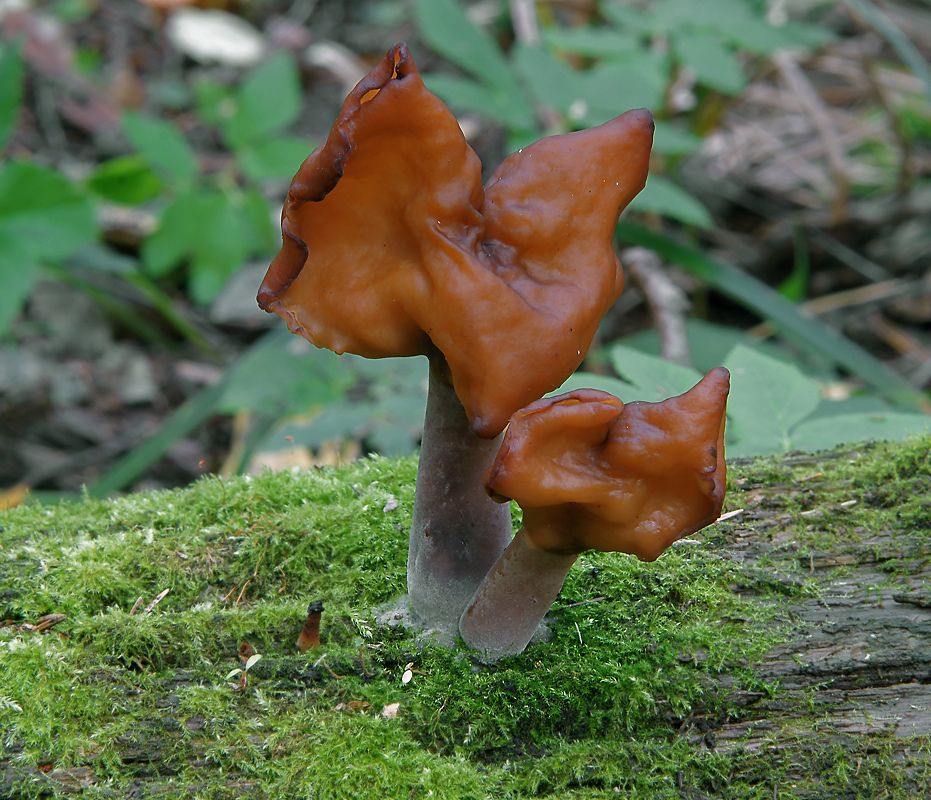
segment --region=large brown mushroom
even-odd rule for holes
[[[372,357],[426,355],[430,360],[430,387],[410,546],[409,589],[413,610],[430,625],[452,624],[510,537],[508,514],[485,498],[479,478],[494,458],[498,436],[512,413],[561,384],[583,360],[599,321],[621,290],[622,278],[611,237],[619,214],[645,184],[653,129],[652,116],[645,110],[632,111],[591,130],[546,138],[509,156],[482,187],[480,163],[447,107],[426,89],[405,45],[399,44],[349,93],[324,146],[310,155],[293,179],[282,214],[283,244],[258,293],[258,303],[317,346]]]
[[[462,638],[491,660],[522,652],[555,599],[577,554],[589,549],[627,553],[652,562],[674,541],[709,525],[719,516],[725,492],[724,429],[729,377],[727,370],[716,368],[685,394],[657,403],[635,402],[626,404],[609,394],[587,388],[536,402],[513,415],[497,457],[487,477],[487,490],[500,500],[514,499],[523,509],[523,525],[479,587],[459,622]]]

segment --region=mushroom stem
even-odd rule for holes
[[[522,527],[490,570],[461,616],[458,627],[463,640],[471,647],[481,652],[486,661],[491,661],[521,653],[528,644],[559,593],[568,572],[579,555],[553,553],[534,547]]]
[[[474,433],[453,387],[448,366],[441,354],[430,357],[429,389],[414,504],[408,563],[408,590],[411,609],[428,627],[454,632],[460,615],[482,579],[511,539],[511,520],[509,507],[493,501],[484,490],[483,476],[495,457],[502,438],[484,439]]]

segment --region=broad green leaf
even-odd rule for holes
[[[232,413],[240,410],[284,414],[305,413],[313,408],[338,401],[352,382],[352,375],[339,364],[338,357],[328,351],[314,349],[297,339],[281,344],[276,344],[252,350],[239,360],[230,372],[225,390],[217,407],[219,411]]]
[[[516,103],[523,103],[527,114],[532,113],[522,96],[509,64],[493,39],[470,20],[461,5],[455,0],[415,0],[414,9],[416,23],[426,43],[440,54],[468,73],[512,99]]]
[[[234,202],[233,198],[220,192],[213,192],[205,195],[202,208],[202,225],[193,247],[193,253],[189,268],[188,295],[199,304],[207,304],[219,293],[229,278],[246,260],[252,248],[252,227],[246,218],[242,206]]]
[[[129,155],[111,159],[99,165],[88,179],[88,188],[98,195],[115,202],[130,205],[142,204],[156,197],[164,189],[164,184],[139,155]]]
[[[546,396],[552,396],[580,389],[587,388],[603,391],[615,396],[626,402],[645,399],[643,390],[639,387],[612,377],[588,372],[580,371],[573,374],[557,389]]]
[[[728,401],[728,415],[732,421],[734,433],[737,437],[737,452],[730,450],[734,455],[750,453],[756,454],[783,452],[792,449],[791,430],[813,412],[820,403],[821,395],[818,385],[794,367],[739,344],[727,358],[724,365],[731,373],[731,389]]]
[[[624,243],[648,247],[668,261],[678,264],[723,294],[772,323],[815,353],[825,357],[863,379],[893,401],[920,407],[925,401],[924,397],[902,377],[854,343],[820,320],[805,316],[798,308],[769,287],[730,264],[712,259],[701,252],[664,235],[627,221],[621,221],[617,227],[617,234]]]
[[[432,74],[424,77],[426,86],[457,112],[469,112],[492,118],[510,129],[532,128],[535,124],[534,118],[528,109],[512,105],[504,95],[487,86],[466,78],[437,74]]]
[[[713,221],[705,206],[693,196],[663,176],[652,175],[648,178],[646,186],[632,202],[630,208],[635,211],[658,214],[687,224],[705,228],[712,227]]]
[[[165,178],[171,181],[191,181],[197,174],[199,169],[197,157],[182,134],[173,124],[158,118],[135,112],[128,112],[122,117],[123,128],[134,147],[148,164]]]
[[[260,192],[252,188],[243,192],[240,199],[243,222],[248,231],[249,239],[249,252],[255,254],[272,254],[280,244],[280,232],[275,222],[273,225],[273,219],[270,207]]]
[[[8,234],[0,233],[0,283],[3,287],[0,297],[0,338],[2,338],[22,308],[31,291],[38,274],[38,266],[30,257],[19,242]]]
[[[747,84],[743,68],[738,58],[714,35],[697,32],[676,33],[673,43],[675,51],[682,65],[694,73],[700,84],[727,94],[739,94]]]
[[[495,97],[495,108],[500,109],[505,106],[509,108],[509,127],[522,128],[532,128],[534,124],[534,114],[509,64],[493,39],[471,21],[461,5],[454,0],[414,0],[414,17],[424,41],[440,54],[487,86]]]
[[[696,384],[703,377],[698,372],[658,357],[646,354],[622,345],[616,345],[610,349],[610,359],[615,371],[634,386],[637,396],[630,398],[654,402],[681,394]],[[629,398],[622,397],[625,401]]]
[[[195,244],[203,229],[206,219],[205,199],[203,193],[195,191],[177,197],[161,212],[158,229],[144,241],[142,247],[142,259],[147,273],[153,277],[160,277],[167,274],[181,264],[193,251]]]
[[[0,152],[4,149],[9,138],[15,129],[18,120],[22,99],[24,67],[19,47],[9,43],[0,43]]]
[[[659,153],[667,155],[683,155],[696,151],[701,145],[701,138],[679,126],[669,122],[657,121],[655,125],[653,151]]]
[[[213,80],[205,78],[195,82],[194,90],[197,112],[203,120],[211,125],[222,128],[236,112],[236,101],[233,88]]]
[[[269,436],[258,449],[275,451],[296,445],[317,448],[326,442],[351,438],[358,439],[362,437],[371,423],[375,410],[374,404],[365,402],[327,404],[319,413],[308,421],[289,421]]]
[[[640,53],[640,46],[635,37],[610,28],[600,27],[577,27],[575,28],[549,28],[544,31],[543,38],[550,47],[590,57],[608,57]]]
[[[599,9],[605,18],[619,27],[621,31],[632,35],[641,36],[653,33],[654,21],[648,5],[642,10],[628,5],[629,0],[600,0]]]
[[[914,414],[873,412],[867,413],[843,414],[831,417],[825,417],[803,422],[792,431],[791,438],[792,449],[811,451],[833,448],[837,445],[870,440],[898,440],[924,433],[931,432],[931,416]]]
[[[752,340],[739,328],[711,323],[701,319],[691,318],[686,321],[687,338],[692,361],[696,369],[703,373],[723,364],[724,360],[738,343],[776,358],[790,360],[789,354],[772,341],[760,341]],[[620,344],[658,357],[661,350],[660,337],[653,328],[625,336],[619,340]]]
[[[223,129],[229,143],[235,147],[258,140],[262,137],[281,130],[295,121],[300,111],[301,93],[299,73],[293,55],[280,50],[252,71],[237,94],[235,111]]]
[[[538,104],[546,105],[568,116],[573,104],[583,100],[577,73],[566,63],[540,45],[529,45],[521,43],[514,48],[511,56],[515,69]]]
[[[313,148],[305,139],[297,137],[276,137],[259,141],[242,147],[236,153],[239,166],[243,174],[252,181],[259,181],[278,178],[289,178],[294,175]]]
[[[579,74],[580,92],[589,109],[584,119],[586,125],[597,125],[630,109],[641,107],[655,109],[662,107],[670,70],[669,58],[666,54],[649,51],[641,54],[636,58],[626,58],[619,60],[603,61],[593,68]]]
[[[54,170],[29,162],[15,161],[0,167],[0,241],[16,242],[18,255],[35,261],[59,260],[68,256],[96,238],[96,226],[92,205],[86,196],[72,183]]]

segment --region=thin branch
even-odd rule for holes
[[[642,247],[624,249],[621,255],[623,265],[644,294],[660,339],[661,353],[664,358],[684,366],[691,366],[686,324],[686,317],[690,304],[685,292],[673,282],[664,269],[660,258],[652,251]]]

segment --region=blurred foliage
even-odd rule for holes
[[[494,120],[512,149],[545,135],[597,125],[629,107],[648,106],[657,120],[653,169],[647,185],[618,229],[619,243],[645,245],[759,317],[771,321],[794,350],[750,343],[741,335],[718,355],[734,372],[729,445],[734,456],[829,446],[852,436],[897,437],[926,427],[927,418],[896,410],[896,401],[915,406],[926,400],[898,374],[828,325],[803,313],[796,304],[806,297],[810,268],[803,242],[798,244],[794,271],[777,291],[736,267],[703,255],[696,236],[716,223],[709,208],[678,181],[678,168],[715,128],[727,107],[767,65],[769,56],[783,48],[808,53],[833,41],[835,34],[822,24],[785,18],[775,25],[760,0],[655,0],[600,0],[596,14],[571,24],[541,3],[539,41],[515,35],[507,3],[500,3],[493,18],[477,23],[469,5],[455,0],[412,0],[408,6],[420,37],[445,63],[425,75],[426,84],[457,112]],[[143,290],[162,320],[200,350],[217,358],[215,349],[183,312],[185,297],[199,307],[211,303],[243,263],[270,258],[278,240],[274,224],[284,183],[311,149],[305,137],[293,135],[302,107],[302,77],[293,54],[272,50],[253,68],[199,73],[191,87],[160,86],[145,109],[124,112],[120,121],[121,148],[81,176],[18,154],[0,167],[0,337],[7,336],[41,273],[94,290],[80,275],[88,265]],[[238,357],[230,358],[222,381],[193,396],[170,416],[161,430],[102,477],[95,490],[110,491],[128,486],[172,445],[211,415],[245,413],[250,421],[240,467],[253,452],[295,445],[314,448],[329,440],[350,438],[389,455],[409,451],[417,443],[427,380],[422,359],[371,361],[316,351],[280,330],[263,336]],[[658,399],[656,386],[671,394],[693,384],[698,375],[610,342],[605,348],[615,375],[576,374],[567,385],[613,386],[624,400]],[[0,150],[8,146],[28,97],[21,42],[0,43]],[[136,252],[118,252],[101,244],[97,210],[103,203],[146,210],[156,221]],[[846,370],[887,398],[854,397],[847,405],[821,400],[817,384],[835,380],[837,368]],[[916,74],[928,81],[907,38],[868,2],[854,2]],[[162,348],[158,332],[100,291],[95,296],[140,336]],[[931,120],[927,105],[915,101],[900,111],[904,135],[927,136]],[[82,48],[76,63],[89,74],[101,69],[102,54]],[[82,18],[90,12],[80,2],[56,6],[63,19]],[[697,365],[704,358],[700,332],[689,337]],[[779,359],[796,357],[807,375]]]

